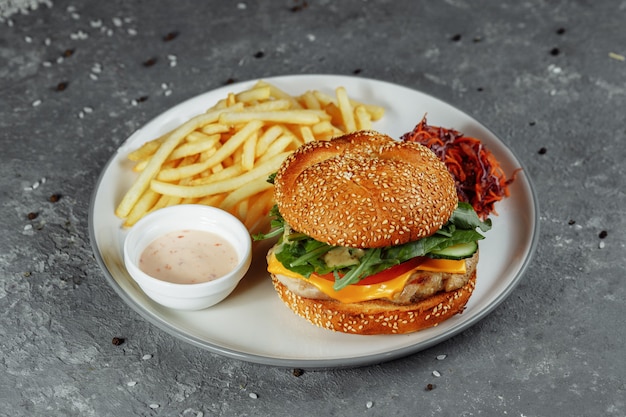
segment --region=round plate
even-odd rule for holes
[[[124,301],[147,320],[165,331],[190,343],[225,356],[251,362],[285,367],[314,368],[352,367],[383,362],[420,351],[455,335],[482,319],[511,293],[528,265],[538,239],[538,208],[532,185],[525,171],[519,173],[510,188],[511,196],[496,205],[499,216],[492,216],[493,227],[481,244],[481,259],[478,266],[477,286],[464,312],[433,328],[406,335],[361,336],[338,333],[315,327],[293,313],[277,298],[266,270],[265,256],[268,246],[262,242],[255,248],[252,267],[235,291],[224,302],[203,311],[186,312],[169,309],[152,302],[133,281],[124,267],[122,249],[126,231],[121,228],[122,221],[114,215],[114,209],[136,176],[126,158],[129,152],[145,142],[159,136],[205,110],[230,92],[237,92],[253,86],[254,80],[220,88],[195,97],[178,105],[155,118],[129,137],[107,164],[99,179],[91,202],[89,224],[91,243],[96,257],[108,281]],[[386,115],[373,125],[375,129],[396,138],[411,130],[426,113],[429,124],[452,128],[480,139],[493,152],[508,176],[521,165],[510,149],[485,127],[467,114],[433,97],[405,87],[370,79],[329,75],[295,75],[265,79],[295,96],[313,88],[333,95],[336,87],[344,86],[351,98],[385,107]]]

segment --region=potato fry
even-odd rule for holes
[[[185,142],[187,143],[191,143],[200,141],[205,140],[209,137],[213,136],[216,133],[210,134],[205,133],[201,130],[196,130],[185,137]],[[183,146],[182,144],[179,146]]]
[[[267,148],[263,155],[258,158],[256,162],[261,163],[272,158],[276,155],[281,153],[285,151],[290,145],[294,143],[298,139],[291,132],[286,131]]]
[[[308,126],[301,126],[300,128],[300,132],[301,136],[305,143],[315,141],[315,137],[310,127]]]
[[[256,132],[251,135],[248,138],[244,143],[242,147],[241,161],[241,165],[245,171],[249,171],[254,167],[256,146],[258,139],[258,133]]]
[[[274,111],[248,112],[244,111],[235,113],[227,112],[222,114],[219,119],[220,123],[229,124],[234,124],[245,123],[253,121],[257,121],[292,124],[299,124],[308,125],[318,123],[320,119],[319,115],[313,110],[286,110],[284,111]]]
[[[210,135],[220,133],[225,133],[230,131],[230,127],[226,125],[218,123],[211,123],[201,128],[201,132],[207,135]]]
[[[176,196],[184,198],[199,197],[231,191],[240,188],[249,182],[260,178],[264,178],[275,172],[290,152],[284,152],[277,155],[254,168],[254,169],[234,178],[220,181],[204,185],[194,186],[177,185],[156,180],[151,180],[151,189],[159,193]]]
[[[128,159],[134,162],[133,171],[137,173],[136,179],[116,207],[115,214],[124,220],[123,227],[131,227],[147,213],[176,204],[203,204],[222,208],[239,217],[250,231],[269,226],[267,214],[274,203],[273,188],[266,180],[296,148],[307,142],[330,139],[356,129],[371,129],[373,121],[381,118],[385,108],[349,98],[345,87],[336,88],[333,95],[317,90],[309,90],[298,96],[292,96],[271,83],[261,80],[241,92],[229,92],[203,113],[190,119],[173,130],[140,146],[128,154]]]
[[[149,159],[145,159],[138,161],[133,167],[133,171],[136,172],[140,172],[144,170],[147,165],[149,161]]]
[[[255,156],[258,158],[264,153],[271,143],[279,137],[284,131],[283,125],[273,125],[266,130],[258,139],[255,152]]]
[[[355,108],[359,106],[363,106],[371,116],[372,120],[375,121],[380,120],[384,116],[385,110],[382,106],[373,105],[369,104],[362,103],[355,100],[350,99],[351,105]]]
[[[257,87],[265,86],[269,86],[271,95],[272,96],[278,99],[286,99],[292,103],[293,108],[298,109],[302,107],[295,98],[289,94],[280,89],[274,85],[261,80],[256,83]]]
[[[215,134],[210,136],[204,135],[205,137],[193,141],[188,143],[183,144],[176,148],[169,156],[168,160],[172,160],[182,158],[188,156],[193,155],[207,151],[215,147],[220,138],[220,134]]]
[[[267,214],[274,202],[273,195],[273,189],[270,188],[265,191],[257,194],[256,198],[250,196],[247,215],[244,220],[244,225],[252,232],[262,219],[266,218]]]
[[[221,193],[219,194],[207,196],[198,200],[197,204],[210,205],[208,206],[219,207],[220,203],[226,198],[227,194],[228,193]]]
[[[317,90],[316,89],[313,93],[314,97],[317,99],[320,104],[321,107],[323,108],[329,105],[330,104],[334,104],[336,105],[335,99],[331,96],[327,94]]]
[[[368,130],[372,129],[372,122],[371,124],[372,116],[363,105],[358,105],[355,109],[355,113],[356,129],[361,130]]]
[[[130,227],[143,217],[156,203],[159,199],[160,195],[148,188],[133,207],[131,211],[126,219],[125,223],[125,227]]]
[[[266,100],[270,98],[270,89],[269,85],[267,86],[261,86],[246,90],[235,95],[236,102],[248,103],[258,101]]]
[[[250,106],[246,107],[245,111],[258,112],[267,112],[288,110],[293,108],[292,103],[287,100],[283,99],[274,100],[250,105]]]
[[[224,199],[220,205],[220,208],[229,211],[237,204],[246,199],[260,192],[273,188],[273,185],[267,182],[267,177],[261,177],[251,181],[232,192]]]
[[[192,176],[212,167],[214,165],[223,161],[229,156],[233,154],[237,149],[247,138],[261,127],[263,123],[258,120],[250,120],[247,125],[238,132],[216,152],[210,158],[203,162],[191,165],[164,170],[159,173],[157,178],[162,181],[173,181]]]
[[[341,135],[345,132],[335,126],[329,121],[323,121],[310,127],[312,131],[315,136],[328,136],[326,135],[337,136]]]
[[[166,195],[160,195],[159,199],[155,204],[150,210],[150,212],[169,206],[168,202],[173,198],[178,198]]]
[[[217,120],[223,111],[219,110],[214,112],[206,113],[196,116],[171,133],[162,144],[143,171],[139,175],[138,179],[134,182],[116,209],[116,216],[123,218],[127,217],[135,204],[143,193],[149,186],[150,181],[157,175],[160,167],[183,138],[196,129],[201,126]]]
[[[132,161],[138,161],[143,160],[151,156],[156,152],[163,142],[166,136],[163,136],[158,138],[151,141],[145,143],[139,148],[132,152],[128,155],[128,159]]]
[[[202,185],[211,183],[235,177],[245,171],[241,165],[233,165],[226,168],[223,167],[210,175],[204,177],[193,179],[190,181],[189,185]]]
[[[349,133],[350,132],[356,131],[356,125],[354,117],[354,111],[350,103],[348,98],[347,93],[344,87],[340,87],[336,88],[337,102],[345,130]]]
[[[237,102],[235,94],[231,92],[232,93],[228,93],[226,101],[226,105],[227,107],[231,107],[237,104]]]
[[[248,209],[249,203],[250,202],[246,199],[245,199],[241,201],[232,209],[231,210],[227,210],[231,212],[240,219],[244,219],[246,217]]]
[[[321,110],[322,106],[319,101],[315,96],[312,91],[306,91],[299,99],[303,102],[303,106],[308,109]]]

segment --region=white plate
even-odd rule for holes
[[[482,319],[509,295],[520,279],[529,262],[538,238],[538,208],[531,183],[525,171],[520,172],[510,188],[511,196],[496,205],[500,216],[493,217],[493,228],[482,243],[476,288],[464,312],[433,328],[407,335],[359,336],[333,332],[315,327],[292,313],[276,296],[267,273],[264,256],[267,247],[262,244],[256,248],[251,269],[234,293],[223,302],[207,310],[196,312],[182,312],[161,307],[150,300],[133,282],[123,264],[122,245],[125,234],[120,221],[114,214],[114,209],[135,177],[126,158],[129,151],[169,130],[209,107],[228,93],[240,91],[252,85],[254,80],[220,88],[185,101],[157,117],[132,135],[109,161],[101,175],[91,201],[89,227],[92,247],[108,281],[125,302],[146,319],[165,331],[188,342],[216,353],[241,360],[278,366],[308,368],[350,367],[383,362],[425,349],[457,334]],[[411,130],[426,113],[430,124],[453,128],[471,136],[479,137],[495,155],[508,175],[521,165],[511,151],[489,130],[473,118],[448,104],[418,91],[385,82],[353,77],[326,75],[297,75],[265,79],[292,94],[300,94],[309,89],[317,89],[332,94],[337,86],[344,86],[351,98],[384,106],[387,110],[384,118],[375,124],[375,129],[396,138]]]

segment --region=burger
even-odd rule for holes
[[[454,179],[437,156],[426,147],[414,142],[402,142],[375,131],[358,131],[327,141],[309,142],[293,152],[270,179],[274,184],[275,205],[271,212],[271,232],[256,238],[279,237],[267,254],[268,268],[277,295],[292,311],[319,327],[347,333],[362,334],[410,333],[434,326],[463,311],[475,286],[478,257],[478,242],[491,227],[490,220],[481,221],[470,204],[458,202]]]

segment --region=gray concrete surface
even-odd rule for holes
[[[342,2],[290,0],[269,2],[114,1],[44,1],[36,10],[17,13],[2,9],[0,28],[0,415],[9,416],[430,416],[626,416],[625,266],[626,112],[626,4],[622,1],[449,1],[432,2],[351,0]],[[535,184],[541,210],[541,232],[538,250],[529,269],[514,293],[486,319],[450,340],[406,358],[357,369],[295,372],[220,357],[178,340],[143,320],[110,289],[91,252],[87,219],[90,197],[101,169],[125,138],[148,120],[181,101],[232,81],[299,73],[327,73],[363,76],[394,82],[432,94],[472,114],[496,132],[522,160]],[[112,344],[114,336],[126,339],[122,345]]]

